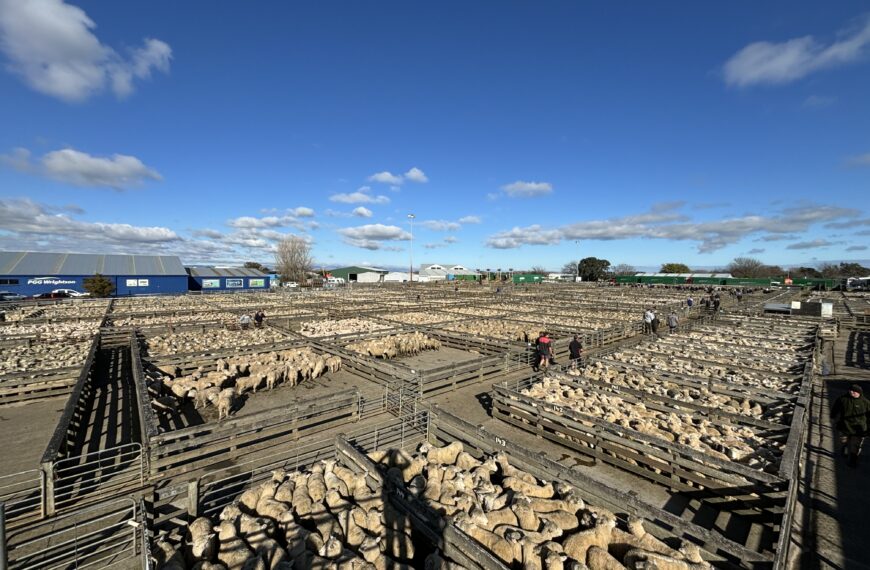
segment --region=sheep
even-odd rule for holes
[[[606,549],[596,545],[593,545],[589,547],[585,561],[590,570],[622,570],[626,567],[610,554]]]
[[[219,393],[217,403],[219,420],[225,417],[229,417],[236,400],[236,392],[234,388],[225,388]]]
[[[227,521],[222,521],[215,529],[219,534],[220,547],[217,553],[218,560],[226,566],[228,570],[241,570],[249,559],[254,557],[254,553],[238,535],[235,526]]]
[[[216,552],[217,544],[213,521],[207,517],[198,517],[188,525],[188,541],[190,557],[194,560],[212,560]]]
[[[590,528],[568,535],[562,543],[565,553],[572,558],[579,561],[586,560],[587,550],[594,545],[604,549],[608,548],[612,530],[616,524],[615,518],[611,516],[600,516],[596,513],[592,513],[592,517],[595,525]]]
[[[508,476],[504,478],[502,485],[507,489],[510,489],[527,497],[541,498],[546,499],[552,498],[555,492],[551,483],[540,486],[535,483],[531,483],[515,477]]]
[[[443,447],[436,447],[429,444],[425,443],[420,446],[419,451],[425,455],[427,460],[431,463],[446,465],[454,465],[459,455],[463,450],[463,444],[457,440]]]
[[[633,568],[654,568],[658,570],[701,570],[710,568],[709,563],[693,563],[686,560],[646,550],[634,549],[627,553],[623,561],[626,567]]]

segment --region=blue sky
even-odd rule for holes
[[[868,260],[870,239],[870,11],[865,3],[738,2],[714,7],[706,3],[454,2],[114,2],[42,0],[0,0],[0,249],[179,253],[186,262],[270,261],[276,240],[289,233],[310,239],[317,263],[406,266],[411,245],[407,213],[414,213],[413,250],[416,261],[448,261],[482,268],[543,266],[556,270],[569,260],[592,255],[644,268],[675,260],[696,266],[723,266],[739,255],[790,266],[839,259]]]

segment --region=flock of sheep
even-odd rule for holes
[[[540,382],[521,390],[521,394],[552,406],[569,409],[584,415],[602,420],[619,429],[631,430],[658,438],[670,443],[677,443],[721,460],[737,462],[759,470],[776,471],[781,453],[781,442],[764,437],[759,431],[746,426],[711,420],[693,413],[690,409],[681,410],[676,407],[667,412],[647,406],[642,402],[624,398],[615,391],[608,392],[561,382],[572,377],[559,373],[552,373]],[[739,401],[728,401],[729,406],[747,415],[760,414],[759,406],[746,399]]]
[[[413,454],[400,449],[379,450],[368,455],[384,477],[414,501],[438,516],[440,530],[451,524],[496,556],[509,568],[614,570],[625,569],[701,570],[710,568],[695,544],[669,545],[647,532],[641,519],[618,520],[613,512],[586,503],[578,489],[559,481],[545,482],[512,465],[506,454],[491,455],[480,461],[465,451],[459,441],[441,448],[424,442]],[[160,536],[153,550],[160,570],[220,570],[363,569],[462,568],[438,549],[420,540],[408,516],[395,507],[384,489],[335,460],[319,462],[300,472],[275,471],[269,480],[245,491],[214,519],[202,515],[188,525],[183,539]]]
[[[312,349],[306,347],[256,355],[256,357],[242,356],[216,360],[216,370],[206,372],[202,367],[185,376],[178,367],[172,366],[157,367],[157,372],[147,384],[152,406],[158,412],[175,411],[187,401],[193,401],[196,409],[214,405],[218,411],[218,419],[228,417],[236,405],[238,397],[248,392],[256,393],[261,388],[271,390],[282,385],[295,386],[300,382],[316,378],[328,372],[336,372],[342,367],[341,357],[330,355],[326,356],[315,353]]]
[[[299,333],[305,336],[314,338],[319,337],[343,335],[350,334],[372,332],[389,329],[391,325],[369,319],[361,318],[348,318],[344,319],[334,319],[314,320],[302,322],[300,326]]]
[[[414,356],[424,351],[441,349],[441,342],[420,332],[402,333],[374,339],[360,341],[346,345],[346,349],[376,358],[387,359],[406,356]]]
[[[169,334],[156,335],[146,338],[146,346],[148,355],[172,355],[182,353],[200,352],[241,346],[258,345],[276,342],[287,339],[280,332],[268,327],[262,328],[252,328],[240,331],[212,328],[205,331],[181,331]]]

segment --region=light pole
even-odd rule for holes
[[[412,275],[413,267],[413,223],[415,216],[412,212],[406,215],[410,222],[410,235],[411,233],[409,256],[409,286],[413,284],[413,273]]]

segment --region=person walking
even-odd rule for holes
[[[679,322],[678,317],[676,313],[673,309],[667,318],[667,323],[670,335],[676,332]]]
[[[552,343],[547,332],[542,332],[540,337],[536,340],[538,362],[537,367],[545,370],[548,366],[552,355]]]
[[[694,303],[694,299],[691,295],[687,298],[686,303],[686,316],[690,313]]]
[[[582,356],[582,343],[580,340],[579,335],[574,335],[572,340],[569,344],[569,350],[572,369],[576,369],[577,365],[580,363]]]
[[[244,314],[240,317],[239,322],[240,326],[242,330],[247,330],[249,327],[251,322],[251,318],[248,314]]]
[[[256,312],[254,317],[255,327],[257,328],[261,328],[265,319],[265,314],[263,310],[261,309]]]
[[[656,313],[651,311],[652,315],[652,319],[650,322],[651,331],[653,335],[658,336],[657,332],[660,322],[660,321]]]
[[[870,414],[870,400],[863,396],[863,388],[858,384],[853,384],[849,389],[848,393],[842,395],[835,401],[831,411],[831,416],[838,431],[843,454],[848,456],[848,465],[856,468],[864,437],[868,434],[868,414]]]
[[[643,317],[643,321],[644,325],[643,330],[644,334],[650,334],[652,331],[652,322],[655,316],[652,309],[647,309],[644,313]]]

